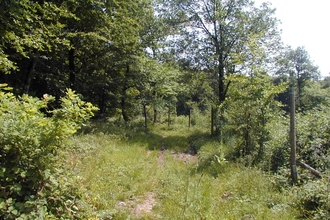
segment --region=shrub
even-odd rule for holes
[[[330,109],[326,106],[320,106],[314,109],[297,115],[297,154],[308,164],[316,169],[320,171],[324,171],[330,168],[330,129],[330,120],[329,113]]]
[[[66,96],[61,99],[61,108],[50,111],[48,111],[49,117],[44,113],[47,106],[54,98],[45,94],[42,99],[32,97],[25,95],[17,98],[11,93],[4,90],[6,87],[1,84],[0,91],[0,194],[0,219],[47,219],[60,217],[63,218],[73,218],[77,208],[75,202],[75,191],[71,182],[63,176],[64,172],[61,168],[60,158],[65,149],[65,140],[79,129],[82,122],[93,116],[93,112],[97,109],[89,103],[84,102],[72,90],[67,90]]]
[[[330,215],[330,200],[329,187],[329,183],[326,179],[322,179],[324,180],[311,181],[301,187],[296,188],[297,198],[297,204],[300,211],[303,217],[307,217],[313,219],[327,219]]]
[[[228,98],[221,106],[224,110],[223,118],[226,123],[223,127],[224,139],[226,143],[233,144],[233,149],[232,153],[233,157],[241,157],[240,163],[241,162],[247,165],[256,165],[263,161],[269,151],[267,143],[271,140],[272,137],[270,123],[277,119],[278,115],[282,115],[284,113],[280,110],[281,104],[273,98],[285,89],[286,84],[274,85],[269,77],[258,73],[255,77],[249,77],[241,75],[237,76],[231,76],[228,78],[233,84],[228,91]]]

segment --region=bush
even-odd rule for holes
[[[271,140],[272,136],[271,131],[273,129],[270,125],[284,113],[280,110],[281,104],[273,98],[280,93],[286,88],[286,84],[274,85],[270,77],[260,74],[253,77],[249,77],[241,75],[237,76],[231,76],[228,78],[233,84],[228,91],[228,98],[221,106],[224,110],[223,116],[225,123],[223,127],[224,141],[229,144],[233,144],[232,157],[236,158],[240,156],[240,161],[246,165],[259,165],[267,157],[270,151],[269,148],[273,147],[268,144]]]
[[[61,217],[62,218],[76,218],[75,213],[77,209],[75,202],[75,193],[74,184],[70,180],[65,178],[65,174],[61,166],[60,159],[65,149],[65,140],[79,129],[82,122],[93,116],[93,111],[97,109],[89,103],[83,102],[73,91],[68,90],[65,97],[61,99],[61,108],[50,111],[46,110],[48,105],[54,98],[45,94],[43,99],[34,98],[27,95],[16,98],[11,92],[5,92],[5,86],[1,84],[0,91],[0,195],[0,219],[48,219]],[[46,117],[45,111],[51,116]]]
[[[307,217],[313,219],[328,219],[330,215],[330,201],[329,186],[330,188],[329,182],[325,179],[321,180],[309,182],[301,187],[296,188],[297,200],[297,204],[300,211],[303,217]]]
[[[297,115],[297,153],[301,158],[301,159],[314,168],[322,172],[328,170],[330,167],[330,119],[329,115],[330,109],[326,106],[320,106],[314,109]]]

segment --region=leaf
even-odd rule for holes
[[[4,199],[0,198],[0,210],[4,210],[6,207],[6,201],[5,203]]]
[[[4,176],[6,169],[5,167],[1,167],[0,170],[0,177],[4,177]]]

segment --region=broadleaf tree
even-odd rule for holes
[[[169,19],[173,19],[178,26],[182,29],[180,34],[173,35],[171,39],[173,45],[172,49],[175,53],[176,59],[188,64],[192,69],[200,69],[209,73],[209,82],[212,87],[214,92],[212,117],[217,120],[212,120],[211,131],[216,127],[217,134],[220,130],[221,114],[217,107],[227,98],[227,92],[231,82],[226,80],[226,76],[233,74],[242,73],[253,75],[257,68],[259,71],[267,61],[267,55],[271,51],[267,48],[274,48],[279,39],[279,35],[277,27],[278,20],[274,17],[274,9],[271,9],[269,5],[265,3],[259,8],[255,6],[253,2],[248,0],[201,0],[197,1],[187,0],[173,0],[164,2],[163,7],[167,7],[169,12]],[[219,113],[220,117],[214,117],[218,115]]]
[[[59,47],[69,45],[63,34],[62,29],[65,25],[59,21],[64,17],[72,17],[71,13],[67,11],[65,7],[60,4],[56,4],[50,1],[30,1],[24,0],[22,1],[2,1],[0,11],[1,20],[0,33],[2,40],[0,47],[0,71],[3,76],[2,82],[8,79],[15,82],[15,90],[19,93],[28,93],[36,66],[41,57],[47,57],[48,52],[55,51]],[[10,76],[4,74],[12,73]]]
[[[298,99],[298,106],[301,110],[304,106],[301,98],[302,98],[305,86],[306,86],[308,81],[312,80],[313,81],[317,81],[320,77],[320,72],[318,66],[314,65],[308,53],[304,47],[297,47],[295,50],[290,47],[285,48],[277,59],[278,66],[276,73],[278,75],[285,80],[291,80],[291,82],[297,91]]]
[[[256,164],[263,160],[266,153],[270,149],[266,149],[268,140],[270,142],[271,136],[269,126],[272,121],[281,117],[283,113],[280,108],[281,107],[281,103],[275,100],[274,97],[285,90],[287,86],[286,82],[275,86],[270,76],[263,74],[256,74],[255,76],[235,75],[228,76],[234,85],[229,89],[228,98],[223,104],[225,106],[224,117],[227,123],[226,124],[225,129],[227,140],[234,137],[235,141],[235,146],[232,148],[236,156],[244,156],[250,158],[244,162]]]

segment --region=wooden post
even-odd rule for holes
[[[296,157],[296,134],[295,115],[295,94],[294,87],[292,84],[291,88],[291,92],[290,111],[290,136],[291,154],[290,159],[291,177],[295,185],[297,182],[297,176]]]

